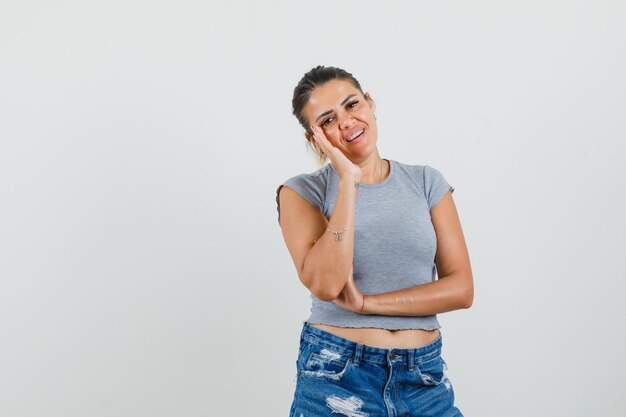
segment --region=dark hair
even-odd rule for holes
[[[303,109],[309,100],[312,92],[315,88],[322,85],[327,82],[335,79],[348,81],[363,94],[359,81],[350,73],[340,68],[329,66],[325,66],[319,65],[305,74],[294,89],[292,101],[292,112],[299,122],[308,133],[312,134],[309,122],[303,114]],[[311,147],[319,159],[319,163],[322,164],[328,159],[319,148]]]

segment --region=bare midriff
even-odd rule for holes
[[[410,349],[420,347],[428,344],[436,339],[440,334],[439,329],[431,330],[411,329],[403,330],[390,330],[378,328],[350,328],[340,327],[324,324],[311,323],[312,326],[352,341],[366,345],[388,349],[395,348]]]

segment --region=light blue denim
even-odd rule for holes
[[[290,417],[321,417],[325,416],[372,417],[464,417],[454,403],[454,390],[446,372],[448,366],[441,356],[442,340],[441,334],[429,344],[414,349],[386,349],[357,343],[314,327],[309,322],[304,322],[301,335],[299,353],[296,363],[297,373],[296,387],[290,411]]]

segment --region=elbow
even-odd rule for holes
[[[314,284],[309,287],[309,289],[313,295],[322,301],[327,301],[329,302],[335,300],[339,295],[341,291],[337,291],[328,285],[320,284],[319,283],[316,285]],[[322,280],[317,280],[320,281]]]
[[[315,294],[314,292],[314,294],[319,300],[324,301],[331,302],[337,298],[337,296],[333,295],[329,295],[329,293],[319,293]]]
[[[313,295],[320,300],[327,301],[330,294],[328,294],[323,285],[320,285],[320,280],[318,274],[309,270],[305,269],[299,272],[299,277],[301,282],[310,292]]]
[[[458,293],[457,299],[461,309],[468,309],[472,307],[473,303],[474,295],[474,291],[473,276],[470,270],[465,273],[462,273],[457,275],[458,280],[456,286],[458,289],[457,295]]]
[[[473,304],[474,296],[474,294],[473,287],[471,287],[463,293],[462,300],[462,308],[467,309],[471,308]]]
[[[328,282],[329,281],[324,279],[317,275],[307,275],[303,274],[300,279],[304,286],[317,298],[322,301],[332,301],[336,299],[340,294],[341,290],[337,290],[332,287]]]
[[[342,291],[343,287],[337,289],[335,284],[333,285],[334,282],[333,277],[319,271],[303,271],[301,278],[302,283],[304,284],[315,297],[322,301],[332,301],[336,299]]]

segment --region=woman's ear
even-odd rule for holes
[[[366,100],[369,104],[371,107],[372,105],[375,111],[375,104],[369,92],[366,92],[364,95],[364,96]]]

